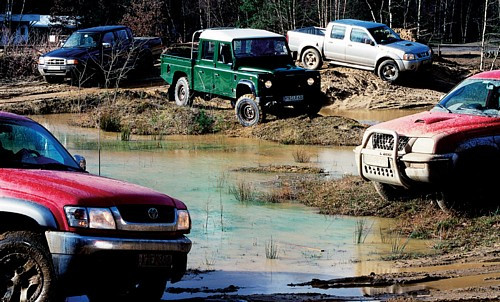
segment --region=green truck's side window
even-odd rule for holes
[[[218,62],[222,62],[224,64],[232,64],[232,59],[231,48],[230,44],[228,44],[220,43],[219,48],[218,58]]]
[[[209,41],[203,41],[202,48],[202,55],[201,59],[208,60],[213,60],[214,56],[215,48],[215,42]]]

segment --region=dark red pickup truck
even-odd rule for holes
[[[432,110],[404,117],[374,125],[365,132],[362,144],[355,149],[358,171],[364,179],[372,181],[381,197],[387,200],[404,199],[414,193],[428,192],[436,195],[437,204],[445,211],[468,211],[473,208],[484,209],[490,208],[494,210],[500,206],[497,189],[498,183],[496,176],[500,168],[500,70],[478,73],[463,81],[447,94]]]
[[[128,298],[144,300],[161,299],[168,280],[175,282],[181,279],[186,269],[187,255],[191,248],[191,242],[185,235],[190,232],[191,220],[185,204],[179,200],[140,186],[90,174],[85,171],[85,160],[79,156],[72,157],[50,132],[30,119],[12,114],[0,112],[0,301],[47,301],[70,295],[87,294],[90,299],[114,301],[119,298]]]

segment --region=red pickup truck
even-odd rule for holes
[[[441,100],[432,110],[381,123],[368,128],[364,135],[361,145],[355,148],[356,160],[359,174],[365,179],[373,182],[379,194],[386,200],[393,200],[405,198],[415,193],[428,192],[435,194],[437,203],[444,211],[468,211],[472,208],[480,209],[489,208],[496,209],[499,205],[496,189],[498,185],[496,176],[500,168],[500,70],[478,73],[463,81],[446,95]]]
[[[191,241],[185,236],[191,230],[191,219],[185,204],[179,200],[140,186],[90,174],[85,171],[85,159],[80,156],[72,157],[53,135],[43,127],[30,119],[12,114],[0,112],[0,301],[50,301],[67,296],[85,294],[92,300],[113,300],[125,298],[140,300],[159,300],[163,294],[167,281],[176,282],[185,274],[187,255],[191,248]]]

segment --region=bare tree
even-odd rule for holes
[[[481,54],[480,65],[480,69],[482,72],[484,65],[484,55],[485,39],[487,24],[487,20],[488,4],[488,0],[485,0],[484,12],[483,27],[481,38]]]

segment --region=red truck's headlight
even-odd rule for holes
[[[69,226],[74,227],[82,228],[105,229],[116,229],[116,225],[112,214],[110,208],[93,208],[77,207],[67,206],[64,208],[67,217]]]
[[[190,219],[189,212],[186,210],[178,210],[177,213],[178,217],[177,218],[177,230],[189,230],[190,228]]]

